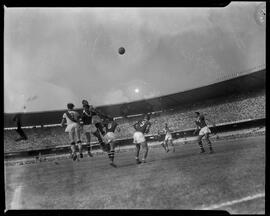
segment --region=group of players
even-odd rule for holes
[[[88,155],[92,157],[90,140],[91,142],[91,136],[93,135],[97,138],[101,148],[105,153],[107,151],[111,166],[117,167],[114,162],[115,148],[115,131],[121,132],[119,126],[114,119],[97,111],[93,106],[89,104],[87,100],[82,101],[83,110],[81,114],[74,110],[74,104],[70,103],[67,104],[67,111],[63,115],[61,126],[67,125],[65,131],[69,136],[71,147],[71,156],[74,161],[78,158],[76,151],[76,145],[77,143],[80,158],[83,158],[82,144],[81,137],[82,131],[86,138]],[[133,126],[135,130],[133,137],[133,142],[136,147],[135,159],[137,164],[145,163],[148,153],[149,148],[145,136],[150,130],[151,125],[150,120],[150,114],[146,114],[142,119],[136,122]],[[198,143],[202,153],[205,153],[202,142],[202,138],[204,137],[209,147],[210,153],[213,153],[212,143],[209,139],[210,130],[206,123],[204,116],[198,112],[195,112],[196,116],[196,129],[194,132],[195,135],[199,130]],[[173,143],[172,133],[166,122],[163,132],[159,131],[157,135],[161,138],[165,132],[165,140],[160,140],[162,146],[166,152],[169,152],[169,143],[172,147],[175,153],[175,147]],[[143,154],[141,161],[139,158],[141,148],[142,148]]]

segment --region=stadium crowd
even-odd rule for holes
[[[195,128],[194,121],[194,112],[199,111],[214,121],[216,124],[242,120],[265,118],[265,89],[253,92],[248,92],[244,94],[237,94],[219,98],[211,99],[191,104],[187,104],[176,107],[172,110],[172,109],[161,112],[154,113],[151,118],[152,127],[149,134],[155,134],[164,127],[164,123],[168,123],[169,127],[174,131],[178,131],[193,128]],[[15,142],[14,139],[17,135],[15,130],[4,130],[4,152],[6,153],[10,152],[41,149],[69,144],[68,138],[65,133],[63,128],[57,126],[52,127],[36,127],[24,129],[29,139],[18,142]],[[134,133],[134,128],[131,126],[142,116],[135,116],[137,117],[123,118],[116,119],[116,120],[121,130],[120,133],[116,133],[116,138],[119,139],[132,138],[132,134]],[[98,140],[93,135],[90,142],[95,142]],[[83,136],[83,143],[85,140]]]

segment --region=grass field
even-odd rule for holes
[[[57,164],[53,161],[17,166],[5,166],[6,209],[13,209],[144,209],[223,209],[233,213],[265,213],[265,136],[252,137],[230,140],[221,140],[213,143],[215,154],[199,154],[199,149],[196,143],[186,144],[176,144],[176,152],[165,153],[161,147],[150,149],[147,164],[135,165],[134,152],[130,151],[117,153],[115,161],[118,167],[114,168],[110,166],[106,155],[99,155],[92,158],[86,157],[79,161],[74,162],[70,159],[60,160]]]

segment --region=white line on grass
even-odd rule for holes
[[[18,186],[15,190],[11,204],[11,209],[21,209],[22,207],[21,202],[21,198],[22,186]]]
[[[210,210],[217,209],[223,207],[232,205],[237,204],[243,202],[250,201],[248,200],[253,200],[258,198],[265,197],[265,193],[261,193],[254,195],[245,197],[240,199],[235,200],[226,202],[219,204],[212,205],[210,206],[200,208],[203,210]]]

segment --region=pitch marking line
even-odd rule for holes
[[[249,196],[239,199],[231,201],[226,202],[219,204],[217,204],[206,207],[200,208],[203,210],[210,210],[217,209],[223,207],[232,205],[237,204],[243,202],[250,201],[248,200],[253,200],[258,198],[265,197],[265,193],[261,193],[251,196]]]
[[[22,190],[22,186],[18,186],[15,190],[11,204],[11,209],[21,209],[22,207],[21,203],[21,199],[22,195],[21,196]]]

